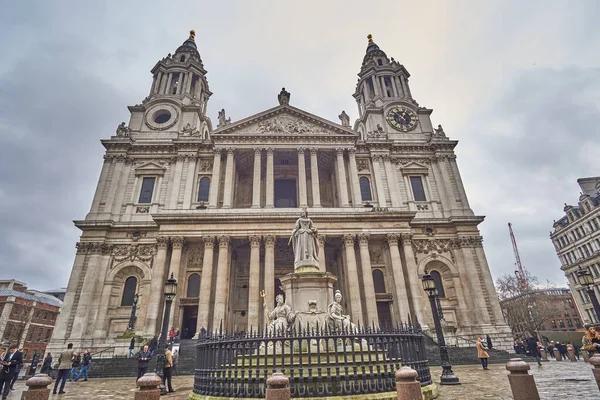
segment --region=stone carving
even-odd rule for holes
[[[344,112],[346,111],[342,111],[342,113],[338,116],[341,122],[341,125],[345,127],[349,127],[350,125],[350,117]]]
[[[367,159],[358,159],[356,160],[357,164],[357,168],[359,172],[367,171],[368,173],[369,169],[369,160]]]
[[[227,125],[231,123],[231,118],[226,118],[226,114],[225,109],[223,109],[218,112],[218,123],[217,127],[219,127]]]
[[[288,105],[291,96],[290,93],[285,90],[285,88],[282,88],[282,89],[278,96],[278,101],[280,105]]]
[[[383,253],[381,248],[379,247],[372,247],[369,252],[371,263],[373,265],[375,265],[384,264]]]
[[[349,315],[342,314],[344,310],[342,304],[341,306],[342,295],[340,291],[336,290],[334,297],[334,301],[328,306],[326,319],[329,329],[333,331],[344,332],[353,332],[356,330],[356,326],[351,321]]]
[[[77,242],[76,245],[76,249],[77,254],[89,254],[93,253],[100,254],[110,254],[114,246],[101,242]]]
[[[182,131],[182,135],[185,136],[200,136],[200,132],[196,127],[192,127],[192,126],[189,122],[183,127]]]
[[[441,137],[445,138],[446,136],[444,131],[441,125],[438,125],[438,128],[436,128],[435,127],[433,136]]]
[[[199,170],[204,172],[208,172],[212,171],[213,161],[212,159],[201,159],[199,162]]]
[[[282,294],[276,295],[276,307],[270,313],[266,308],[266,304],[262,303],[270,322],[266,329],[270,335],[281,335],[290,331],[296,319],[296,313],[292,311],[291,307],[285,304],[284,297]]]
[[[126,126],[125,122],[121,122],[123,123],[119,124],[116,130],[116,136],[128,137],[131,131],[131,129],[127,126]]]
[[[143,207],[136,207],[136,213],[140,213],[142,214],[149,213],[150,211],[150,207],[146,206],[141,206]]]
[[[420,211],[424,211],[429,209],[427,204],[417,204],[417,210]]]
[[[377,124],[377,129],[373,131],[368,132],[367,135],[368,138],[387,138],[387,134],[381,126],[380,124]]]
[[[318,132],[315,126],[309,124],[299,119],[283,116],[280,116],[258,123],[258,131],[261,133],[296,134],[314,133]]]
[[[197,246],[193,247],[190,247],[187,253],[188,259],[187,266],[188,270],[190,268],[195,268],[197,269],[202,267],[203,263],[203,256],[204,252],[201,246]]]
[[[413,249],[416,263],[417,261],[417,255],[420,254],[430,255],[434,258],[444,253],[448,253],[453,263],[455,261],[455,256],[453,250],[455,247],[455,241],[451,239],[433,239],[412,239],[411,242]]]
[[[312,220],[308,217],[308,213],[306,209],[304,209],[301,215],[297,220],[294,226],[290,240],[292,242],[294,254],[294,266],[295,272],[299,267],[312,266],[318,266],[318,252],[319,248],[317,238],[318,233],[317,228],[313,225]]]
[[[143,262],[150,263],[155,255],[157,250],[155,245],[149,244],[137,245],[139,244],[133,244],[131,245],[115,245],[112,251],[113,258],[112,265],[114,265],[126,261],[134,261],[138,260]]]
[[[127,236],[131,238],[134,241],[136,241],[146,236],[146,232],[138,231],[137,230],[135,231],[128,232]]]
[[[455,248],[474,247],[482,247],[483,245],[483,238],[480,236],[463,236],[459,237],[456,237],[453,241],[453,247]]]

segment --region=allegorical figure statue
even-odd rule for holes
[[[294,225],[291,238],[294,254],[294,266],[295,270],[302,266],[318,266],[318,249],[317,228],[313,225],[312,220],[308,217],[308,213],[305,209]]]
[[[331,330],[340,331],[353,331],[357,328],[351,321],[349,315],[342,314],[344,310],[342,304],[341,306],[342,295],[340,291],[336,290],[334,297],[334,301],[328,306],[326,319],[328,324],[328,326]]]
[[[271,312],[267,312],[268,319],[271,321],[267,327],[269,334],[283,334],[287,332],[293,324],[296,317],[296,313],[292,311],[291,307],[284,303],[284,296],[280,294],[276,296],[276,301],[277,305]],[[262,305],[266,308],[266,304]]]

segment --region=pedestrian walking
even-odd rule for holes
[[[168,392],[171,393],[175,392],[172,386],[172,378],[173,360],[172,355],[171,348],[172,347],[168,346],[165,352],[165,361],[163,369],[163,375],[162,382],[163,386],[167,383]]]
[[[42,368],[40,372],[43,374],[49,374],[52,369],[52,356],[50,352],[49,352],[43,362]]]
[[[14,390],[14,385],[16,382],[18,378],[21,369],[23,365],[22,354],[23,356],[23,348],[19,349],[15,352],[15,356],[12,358],[19,357],[17,358],[21,360],[20,361],[17,366],[15,371],[14,372],[13,377],[10,383],[10,390]]]
[[[147,344],[142,349],[138,354],[138,371],[137,375],[136,382],[146,373],[148,368],[148,364],[152,357],[152,355]]]
[[[135,341],[136,343],[135,337],[133,337],[130,342],[129,351],[129,357],[133,357],[135,355],[134,351],[135,347]]]
[[[173,353],[173,373],[176,375],[178,375],[177,368],[179,356],[179,350],[175,350]]]
[[[531,337],[526,341],[528,349],[531,354],[531,356],[535,358],[539,366],[541,366],[541,354],[538,349],[538,342],[536,338],[532,337]]]
[[[74,352],[74,357],[72,363],[72,367],[69,376],[69,381],[73,381],[73,380],[77,374],[77,369],[80,368],[81,364],[81,356],[79,352]]]
[[[66,350],[61,353],[58,360],[59,365],[58,368],[58,372],[54,387],[53,394],[57,394],[57,389],[59,382],[61,382],[58,394],[64,394],[64,387],[69,374],[72,368],[72,362],[74,358],[73,344],[69,343]]]
[[[158,340],[157,336],[155,336],[150,340],[149,345],[149,350],[151,354],[153,357],[158,346]]]
[[[488,361],[489,355],[486,351],[484,346],[482,342],[482,338],[478,338],[477,340],[476,347],[478,354],[478,358],[480,359],[482,366],[484,370],[488,370]]]
[[[490,334],[486,335],[487,348],[490,350],[492,349],[492,340],[490,336],[488,335]]]
[[[15,346],[11,346],[4,354],[1,360],[0,365],[1,366],[0,373],[0,391],[2,394],[2,400],[6,400],[11,390],[11,384],[13,379],[16,374],[17,365],[22,364],[22,353],[18,352]]]
[[[170,342],[173,342],[175,335],[175,329],[176,328],[172,327],[169,332],[168,337]]]
[[[88,373],[91,363],[92,357],[88,350],[86,348],[83,353],[82,364],[80,371],[76,375],[75,377],[75,381],[78,381],[81,376],[83,375],[84,377],[83,381],[88,381]]]

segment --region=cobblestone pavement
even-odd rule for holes
[[[534,377],[542,400],[555,399],[565,400],[570,399],[586,400],[591,399],[600,399],[600,393],[593,377],[592,366],[581,361],[576,363],[549,361],[543,363],[542,368],[532,363],[530,371]],[[452,369],[460,380],[462,385],[452,386],[440,386],[440,400],[446,400],[513,399],[507,377],[508,373],[503,364],[490,364],[488,371],[484,371],[480,366],[457,366]],[[62,395],[51,395],[49,400],[100,399],[111,400],[134,399],[134,378],[106,378],[104,379],[91,379],[87,382],[67,382],[65,389],[66,393]],[[193,376],[173,377],[173,385],[177,392],[161,397],[166,400],[184,400],[192,390],[193,384]],[[18,381],[8,400],[20,400],[22,391],[26,389],[24,381]],[[441,367],[431,367],[432,375],[435,382],[439,382]]]

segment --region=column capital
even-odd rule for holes
[[[326,235],[320,234],[318,234],[317,237],[317,239],[319,243],[319,245],[323,246],[325,243]]]
[[[263,238],[265,242],[265,246],[268,247],[274,247],[275,243],[276,237],[275,235],[264,235]]]
[[[344,234],[343,239],[345,247],[346,246],[354,246],[355,238],[355,234]]]
[[[363,246],[367,246],[369,245],[370,235],[369,233],[363,232],[359,234],[358,235],[359,245]]]
[[[346,149],[347,148],[339,147],[335,149],[336,153],[338,156],[342,155],[343,157],[344,152]]]
[[[378,162],[382,160],[383,156],[384,155],[378,154],[371,154],[371,156],[372,160]]]
[[[251,246],[251,247],[256,248],[260,247],[262,237],[259,235],[250,235],[249,238]]]
[[[228,157],[230,155],[232,155],[232,157],[235,153],[235,148],[231,147],[229,147],[226,149]]]
[[[410,240],[411,241],[413,236],[412,233],[401,233],[400,236],[403,243],[406,242],[408,243],[406,244],[410,244]]]
[[[269,147],[267,148],[266,149],[267,155],[270,156],[268,155],[272,156],[274,153],[274,148],[270,147]]]
[[[305,149],[304,147],[300,147],[296,149],[298,150],[297,151],[299,155],[304,155]]]
[[[219,157],[222,153],[223,149],[221,148],[215,148],[214,147],[213,152],[215,155],[219,155]]]
[[[219,244],[219,248],[226,248],[229,246],[230,240],[230,236],[226,235],[220,235],[218,238]]]
[[[356,149],[354,148],[349,148],[348,151],[349,156],[353,156],[354,157],[356,153]]]
[[[390,162],[391,160],[391,158],[389,154],[386,154],[382,155],[382,158],[384,162]]]
[[[310,154],[313,155],[317,155],[319,150],[317,150],[319,149],[315,147],[311,147],[310,150]]]
[[[389,246],[395,245],[396,246],[397,246],[400,239],[400,234],[396,233],[388,233],[386,236],[386,241],[387,241]]]
[[[173,249],[181,249],[183,246],[185,242],[185,240],[183,236],[177,236],[173,237],[170,237],[171,242],[173,247]]]
[[[260,156],[262,152],[262,148],[260,147],[256,147],[253,149],[254,151],[255,156]]]
[[[213,249],[214,247],[215,241],[215,237],[211,235],[207,235],[209,236],[203,236],[204,246],[205,244],[205,249]]]
[[[157,243],[157,247],[159,250],[162,249],[167,249],[168,245],[168,238],[163,236],[160,236],[156,238]]]

